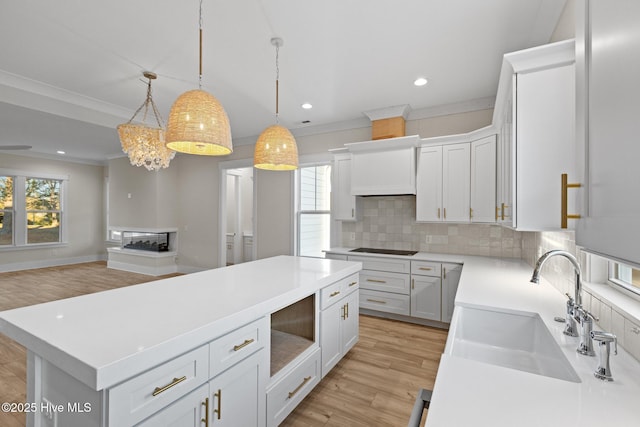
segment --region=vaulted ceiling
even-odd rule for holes
[[[346,122],[359,122],[366,118],[362,112],[407,103],[414,115],[452,104],[489,105],[495,95],[503,53],[548,43],[566,1],[562,0],[203,0],[203,88],[218,98],[228,113],[235,143],[251,143],[264,128],[274,122],[275,86],[275,49],[269,41],[274,35],[285,40],[279,54],[280,84],[280,122],[299,134]],[[113,0],[105,1],[57,0],[0,0],[0,145],[29,144],[32,152],[47,156],[63,149],[69,158],[98,162],[122,155],[115,126],[128,120],[144,100],[146,89],[142,73],[145,69],[159,74],[153,85],[153,96],[165,121],[172,103],[183,92],[198,87],[198,20],[199,0]],[[424,87],[413,86],[413,81],[423,75],[430,82]],[[308,111],[300,107],[307,101],[314,106]]]

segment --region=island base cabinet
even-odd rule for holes
[[[289,373],[274,384],[267,391],[267,427],[277,427],[319,382],[321,374],[321,351],[319,347],[317,349],[292,369]]]
[[[264,400],[261,385],[261,370],[265,370],[267,365],[261,359],[266,352],[261,350],[221,374],[201,387],[139,424],[142,427],[169,427],[212,426],[233,427],[242,426],[253,427],[264,426]]]
[[[206,419],[207,414],[209,387],[207,383],[200,387],[158,413],[139,424],[136,426],[143,427],[153,427],[157,426],[174,427],[201,427],[206,424],[202,421]]]
[[[326,375],[358,341],[359,335],[359,313],[358,298],[359,294],[356,290],[321,313],[321,331],[320,338],[322,357],[322,378]]]

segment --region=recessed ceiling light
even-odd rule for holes
[[[58,149],[57,154],[61,154],[62,155],[66,154],[65,151],[59,150]]]
[[[304,109],[311,109],[313,107],[312,104],[308,103],[305,103],[300,106]]]
[[[422,77],[421,77],[419,78],[418,78],[414,81],[414,85],[419,87],[422,86],[426,85],[427,83],[428,82],[426,78]]]

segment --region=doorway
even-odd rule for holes
[[[241,167],[237,168],[222,169],[221,208],[221,229],[224,233],[221,239],[224,245],[220,252],[220,266],[234,265],[255,259],[253,243],[254,221],[254,205],[253,201],[254,185],[253,167]]]

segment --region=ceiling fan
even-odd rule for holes
[[[28,150],[32,148],[32,146],[28,145],[0,145],[0,150]]]

